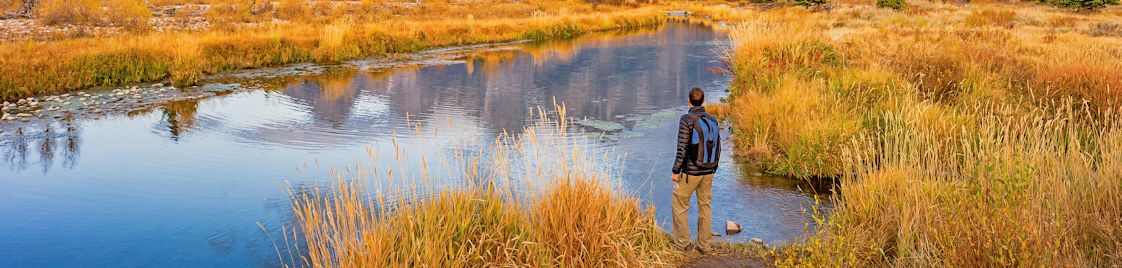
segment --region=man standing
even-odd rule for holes
[[[710,205],[711,197],[712,182],[720,154],[720,136],[717,120],[705,112],[703,107],[704,99],[704,92],[699,88],[695,87],[688,92],[689,110],[680,120],[677,143],[677,150],[671,179],[675,182],[672,205],[673,213],[673,241],[684,250],[696,249],[704,255],[710,248],[710,243],[712,236],[711,209]],[[690,243],[690,234],[687,213],[691,196],[695,192],[697,193],[698,211],[697,241],[696,245]]]

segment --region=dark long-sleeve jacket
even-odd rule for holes
[[[698,117],[702,114],[706,114],[704,107],[691,107],[687,113],[681,117],[679,124],[676,155],[673,168],[673,174],[683,173],[694,176],[713,174],[718,167],[708,168],[699,167],[694,164],[697,155],[698,145],[691,143],[693,129]]]

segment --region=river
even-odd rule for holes
[[[599,134],[596,146],[622,156],[623,187],[657,209],[657,217],[664,229],[670,227],[670,165],[674,157],[677,117],[686,110],[685,93],[693,86],[704,88],[710,101],[724,97],[730,78],[721,72],[721,54],[729,46],[726,34],[703,26],[673,23],[653,29],[593,34],[578,39],[540,44],[513,44],[478,49],[462,57],[387,68],[332,68],[328,71],[269,79],[264,89],[244,87],[206,98],[172,101],[132,112],[19,125],[0,122],[0,157],[0,267],[236,267],[277,265],[273,244],[258,223],[272,230],[292,223],[289,200],[280,184],[309,184],[324,178],[295,171],[303,164],[348,165],[366,157],[367,148],[387,148],[394,137],[408,139],[413,134],[405,122],[422,123],[440,132],[421,134],[443,141],[471,136],[494,137],[504,130],[517,131],[535,120],[529,110],[562,102],[583,131]],[[756,237],[771,243],[789,241],[801,235],[814,198],[791,179],[760,176],[754,172],[741,170],[730,155],[733,145],[728,141],[713,188],[713,216],[716,231],[729,219],[743,224],[743,233],[718,239],[741,242]]]

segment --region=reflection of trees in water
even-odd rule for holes
[[[57,154],[61,153],[63,167],[72,168],[76,165],[80,152],[80,129],[71,120],[65,120],[56,125],[52,124],[43,126],[43,132],[34,132],[28,127],[17,128],[11,136],[5,137],[7,141],[3,144],[5,148],[5,152],[3,156],[3,161],[10,166],[12,170],[23,170],[29,167],[28,159],[31,153],[30,149],[34,147],[43,173],[47,172],[53,167]]]
[[[26,136],[22,127],[15,130],[13,135],[7,144],[4,157],[5,163],[9,164],[13,169],[20,170],[26,169],[27,163],[27,149]]]
[[[54,139],[49,138],[51,133],[52,129],[49,126],[44,130],[45,136],[49,136],[40,140],[39,148],[40,162],[42,165],[42,172],[45,173],[48,171],[53,164],[54,158],[54,150],[55,144]]]
[[[63,166],[66,168],[71,169],[76,166],[80,151],[80,134],[77,125],[71,124],[71,122],[67,121],[66,125],[65,144],[63,154],[64,159]]]
[[[164,104],[162,108],[163,117],[163,121],[169,133],[172,140],[178,141],[185,131],[194,128],[197,122],[197,118],[198,100],[190,100],[170,101]]]
[[[371,81],[369,89],[377,94],[387,96],[391,104],[390,111],[401,116],[408,113],[422,119],[440,108],[463,111],[477,117],[490,128],[517,131],[530,119],[528,109],[539,106],[551,106],[555,98],[566,105],[571,116],[613,120],[618,116],[633,115],[664,108],[685,106],[684,94],[691,86],[710,86],[722,77],[707,70],[717,65],[719,47],[708,41],[717,39],[716,33],[698,26],[674,25],[622,36],[600,35],[569,41],[529,45],[519,50],[501,50],[477,53],[464,59],[464,64],[432,66],[414,69],[399,69],[386,78]]]
[[[355,72],[351,71],[329,72],[306,81],[290,84],[283,90],[283,94],[298,100],[303,104],[308,105],[314,118],[317,123],[325,123],[334,128],[340,128],[350,116],[354,105],[357,100],[361,86],[358,82],[354,80]]]

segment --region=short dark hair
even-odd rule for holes
[[[690,90],[688,96],[690,104],[696,107],[701,107],[704,102],[704,93],[702,89],[698,87],[695,87]]]

